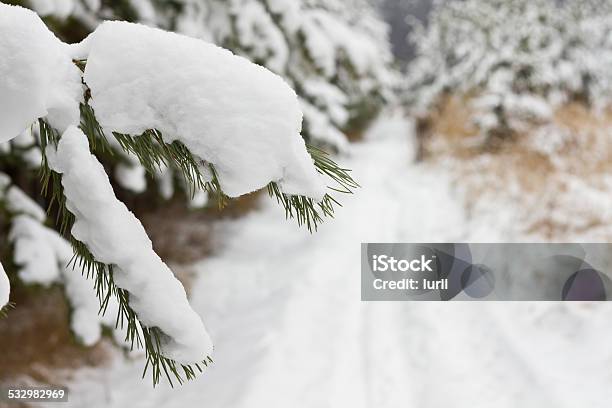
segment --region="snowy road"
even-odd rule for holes
[[[216,344],[214,367],[195,381],[175,390],[162,386],[152,391],[149,380],[140,380],[142,362],[119,359],[105,370],[82,370],[71,388],[71,407],[263,407],[432,408],[445,407],[608,407],[612,398],[612,309],[607,305],[456,303],[365,303],[360,301],[360,242],[476,240],[471,225],[451,187],[450,178],[441,171],[413,165],[408,123],[389,117],[373,129],[367,141],[355,146],[347,164],[363,187],[354,197],[342,197],[346,206],[314,236],[283,220],[283,212],[271,202],[241,220],[225,221],[216,226],[219,245],[216,255],[194,266],[201,273],[192,290],[192,305],[204,318]]]

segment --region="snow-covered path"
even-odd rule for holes
[[[363,187],[354,197],[342,197],[345,207],[313,236],[283,219],[283,212],[271,202],[243,219],[220,222],[216,227],[220,245],[215,256],[193,266],[200,274],[192,289],[192,305],[204,318],[216,343],[214,367],[195,381],[173,390],[164,385],[153,391],[148,380],[139,380],[143,362],[118,360],[105,370],[81,370],[71,389],[71,407],[263,407],[432,408],[443,407],[609,407],[612,396],[612,308],[607,305],[539,303],[366,303],[360,301],[360,242],[451,241],[475,240],[460,200],[453,192],[449,176],[438,170],[411,164],[412,149],[409,124],[397,117],[386,117],[373,129],[367,141],[355,146],[347,163]]]

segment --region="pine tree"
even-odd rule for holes
[[[313,232],[324,218],[333,216],[337,193],[350,193],[357,185],[347,170],[339,167],[324,151],[304,144],[299,134],[301,117],[297,97],[277,75],[202,41],[126,23],[103,23],[81,44],[69,46],[56,39],[35,14],[22,8],[0,4],[0,58],[11,62],[0,67],[0,115],[0,221],[10,228],[7,246],[0,255],[10,277],[38,283],[62,282],[71,296],[74,313],[73,327],[87,345],[95,341],[100,334],[99,323],[123,329],[130,348],[142,347],[146,353],[145,372],[151,369],[154,385],[163,377],[181,383],[192,378],[211,362],[212,344],[199,318],[188,305],[184,289],[153,250],[140,222],[115,196],[102,162],[121,153],[153,175],[167,168],[181,175],[191,197],[203,190],[216,197],[221,206],[233,197],[264,187],[285,210],[286,215]],[[27,167],[40,171],[42,193],[33,201],[16,183]],[[100,317],[94,317],[91,300],[82,296],[87,282],[94,287]],[[9,293],[3,268],[0,272],[0,301]],[[175,70],[170,53],[184,65],[186,74]],[[46,202],[52,223],[39,204]],[[161,46],[167,52],[160,59],[156,56]],[[131,47],[129,52],[121,53],[121,47]],[[246,131],[262,137],[250,138]],[[155,71],[149,68],[156,57]],[[139,80],[135,87],[130,75]]]

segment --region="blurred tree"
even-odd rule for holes
[[[552,0],[467,0],[441,3],[432,10],[428,27],[416,24],[413,40],[417,48],[417,56],[408,72],[406,93],[409,104],[415,112],[425,114],[449,93],[467,96],[476,115],[472,118],[487,137],[487,142],[499,137],[505,138],[533,123],[545,122],[551,117],[555,107],[570,101],[578,101],[594,107],[607,106],[610,101],[612,78],[608,67],[612,62],[612,16],[609,3],[596,1],[571,2],[560,4]]]

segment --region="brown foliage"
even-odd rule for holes
[[[576,196],[580,190],[572,190],[578,184],[588,191],[608,191],[603,178],[612,174],[612,110],[597,111],[577,102],[568,104],[557,109],[550,123],[536,125],[509,138],[499,139],[496,145],[492,146],[473,123],[474,112],[471,108],[471,97],[451,95],[443,98],[427,117],[420,119],[427,125],[417,126],[418,138],[425,158],[451,166],[457,177],[457,182],[466,193],[468,208],[472,208],[484,197],[506,200],[516,207],[517,223],[525,222],[524,230],[551,240],[558,240],[596,230],[612,231],[610,221],[595,208],[579,205],[581,197]],[[612,233],[607,232],[606,239],[612,239]]]

